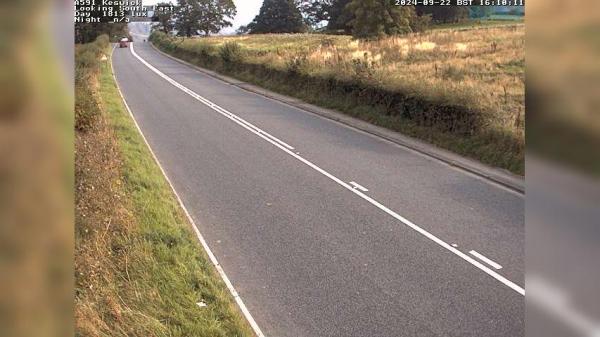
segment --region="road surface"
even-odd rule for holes
[[[131,49],[114,49],[113,65],[117,80],[126,100],[149,143],[198,227],[263,333],[267,336],[520,336],[524,333],[524,201],[523,196],[382,139],[220,81],[162,55],[138,38]]]

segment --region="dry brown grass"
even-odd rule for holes
[[[519,173],[523,173],[525,116],[525,56],[524,52],[525,30],[523,23],[508,26],[467,29],[441,29],[371,41],[355,40],[348,36],[309,34],[260,35],[185,39],[171,39],[159,34],[153,35],[153,42],[163,50],[202,66],[213,68],[287,94],[286,83],[294,82],[295,89],[290,92],[308,101],[345,111],[346,107],[333,101],[355,99],[353,105],[372,110],[371,116],[360,117],[369,120],[382,119],[374,114],[397,118],[392,123],[380,121],[385,126],[406,131],[409,126],[399,124],[415,123],[417,127],[431,127],[430,131],[409,130],[411,135],[425,139],[452,150]],[[239,53],[237,65],[224,67],[219,52],[233,45],[238,45]],[[454,133],[457,144],[450,144],[432,132]],[[336,83],[344,88],[334,88],[328,83]],[[320,87],[312,90],[311,85]],[[298,87],[306,88],[304,93]]]
[[[429,90],[426,88],[442,88],[459,96],[466,91],[475,93],[477,100],[476,104],[492,108],[503,115],[504,119],[514,121],[515,114],[523,114],[524,98],[524,47],[525,31],[524,24],[504,27],[463,30],[437,30],[421,34],[414,34],[375,41],[359,41],[343,36],[311,35],[268,35],[233,37],[216,37],[184,41],[182,46],[192,46],[200,43],[218,47],[227,42],[238,42],[247,52],[248,60],[257,63],[268,63],[284,69],[291,59],[305,55],[311,63],[306,69],[310,74],[336,74],[340,76],[350,76],[348,69],[353,60],[366,60],[374,66],[383,85],[392,88],[404,88],[409,84],[420,90]],[[464,76],[449,79],[444,74],[444,69],[453,68]]]
[[[85,336],[99,336],[111,330],[102,316],[108,314],[116,319],[120,317],[125,304],[121,302],[114,287],[122,282],[114,277],[120,274],[127,256],[125,251],[123,256],[114,256],[110,243],[120,238],[128,236],[133,220],[123,204],[118,202],[125,195],[119,180],[119,169],[120,165],[113,137],[108,130],[104,118],[100,118],[88,133],[77,133],[75,145],[76,150],[76,218],[78,237],[75,253],[76,291],[76,302],[75,319],[78,333]]]
[[[400,90],[434,98],[442,98],[451,102],[466,103],[475,107],[492,111],[493,124],[497,127],[520,133],[524,131],[525,56],[524,51],[525,29],[523,24],[510,26],[462,30],[448,29],[436,30],[420,34],[413,34],[374,41],[358,41],[346,36],[335,36],[307,34],[293,35],[267,35],[189,39],[181,44],[182,48],[198,48],[200,44],[217,48],[228,42],[237,42],[246,53],[247,62],[266,64],[284,70],[296,58],[306,58],[308,64],[302,68],[307,74],[353,78],[353,61],[366,61],[373,69],[374,77],[381,86],[393,90]]]

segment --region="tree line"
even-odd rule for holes
[[[264,0],[259,13],[249,25],[240,28],[237,32],[254,34],[265,33],[299,33],[321,28],[327,31],[349,34],[360,38],[385,36],[425,30],[431,20],[431,16],[427,14],[418,14],[414,6],[396,6],[394,0]],[[325,23],[324,27],[320,26]]]
[[[379,37],[426,30],[431,23],[446,23],[459,22],[470,17],[482,17],[487,15],[487,9],[477,6],[418,6],[396,6],[394,0],[264,0],[259,12],[252,22],[238,29],[238,34],[291,33],[300,33],[317,30],[347,34],[360,38]],[[235,5],[232,0],[178,0],[177,6],[167,3],[160,3],[157,8],[174,8],[174,10],[158,10],[154,20],[159,22],[158,28],[168,33],[175,31],[181,36],[216,33],[222,29],[231,26],[231,21],[236,13]]]
[[[488,14],[486,7],[472,6],[468,7],[450,6],[395,6],[395,0],[264,0],[259,12],[252,22],[238,29],[239,34],[290,33],[299,33],[318,30],[334,33],[350,34],[358,38],[369,38],[423,31],[432,23],[448,23],[457,22],[473,17],[481,17]],[[156,28],[168,33],[175,32],[180,36],[208,35],[217,33],[224,28],[232,26],[232,21],[237,12],[233,0],[177,0],[176,4],[164,2],[157,4],[153,20],[159,23]],[[100,33],[108,33],[112,37],[118,31],[123,31],[123,24],[117,28],[115,24],[94,25],[90,24],[76,25],[76,36],[79,43],[94,39]],[[96,35],[94,30],[102,31]]]
[[[237,13],[236,7],[233,0],[178,0],[177,4],[163,2],[156,4],[153,20],[158,23],[156,28],[167,33],[177,32],[177,35],[188,37],[201,34],[206,35],[217,33],[224,28],[232,26],[231,21]]]

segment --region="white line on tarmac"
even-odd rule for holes
[[[217,112],[230,119],[288,154],[352,192],[417,232],[481,270],[498,281],[520,294],[525,296],[525,289],[516,284],[468,255],[453,247],[449,244],[395,212],[385,206],[347,183],[343,181],[287,148],[281,144],[262,133],[257,131],[253,128],[241,122],[241,118],[233,118],[235,115],[220,107],[177,82],[163,73],[143,59],[134,51],[133,44],[131,44],[131,51],[134,56],[147,67],[159,76],[178,88]]]
[[[368,189],[353,181],[349,183],[355,187],[353,188],[356,188],[362,191],[363,192],[368,192]]]
[[[303,113],[309,113],[317,117],[328,121],[376,139],[385,142],[421,157],[429,160],[433,160],[437,163],[456,171],[498,188],[513,195],[523,198],[524,193],[496,181],[492,180],[486,175],[477,174],[472,172],[446,160],[441,159],[425,150],[421,150],[401,142],[396,141],[375,133],[360,128],[340,120],[322,115],[313,111],[302,108],[280,99],[274,98],[238,85],[240,83],[231,83],[224,79],[217,77],[213,74],[202,68],[180,59],[178,59],[162,51],[151,44],[149,45],[160,54],[176,62],[187,66],[215,80],[232,87],[245,93],[255,95],[267,100],[280,104]]]
[[[477,252],[473,250],[472,249],[469,253],[474,256],[488,264],[497,270],[502,269],[502,266],[494,261]]]
[[[137,122],[133,113],[129,107],[119,87],[114,71],[112,63],[112,55],[111,57],[111,69],[114,80],[122,100],[134,123],[138,131],[142,137],[146,145],[160,169],[162,173],[172,190],[179,204],[182,208],[188,220],[192,225],[194,231],[198,239],[209,257],[210,260],[215,267],[218,273],[236,302],[242,313],[250,325],[257,337],[266,337],[263,333],[238,293],[231,282],[204,238],[200,232],[194,221],[163,167],[151,147],[141,128]],[[133,42],[130,47],[133,54]]]

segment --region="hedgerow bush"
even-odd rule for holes
[[[237,64],[243,62],[244,56],[242,48],[238,43],[234,42],[227,42],[220,48],[219,53],[220,57],[224,64],[229,66]]]
[[[93,125],[95,120],[100,113],[100,109],[94,86],[96,82],[96,77],[98,74],[102,55],[106,50],[109,44],[109,39],[107,35],[101,35],[92,43],[77,45],[75,51],[75,129],[83,132],[89,130]]]

